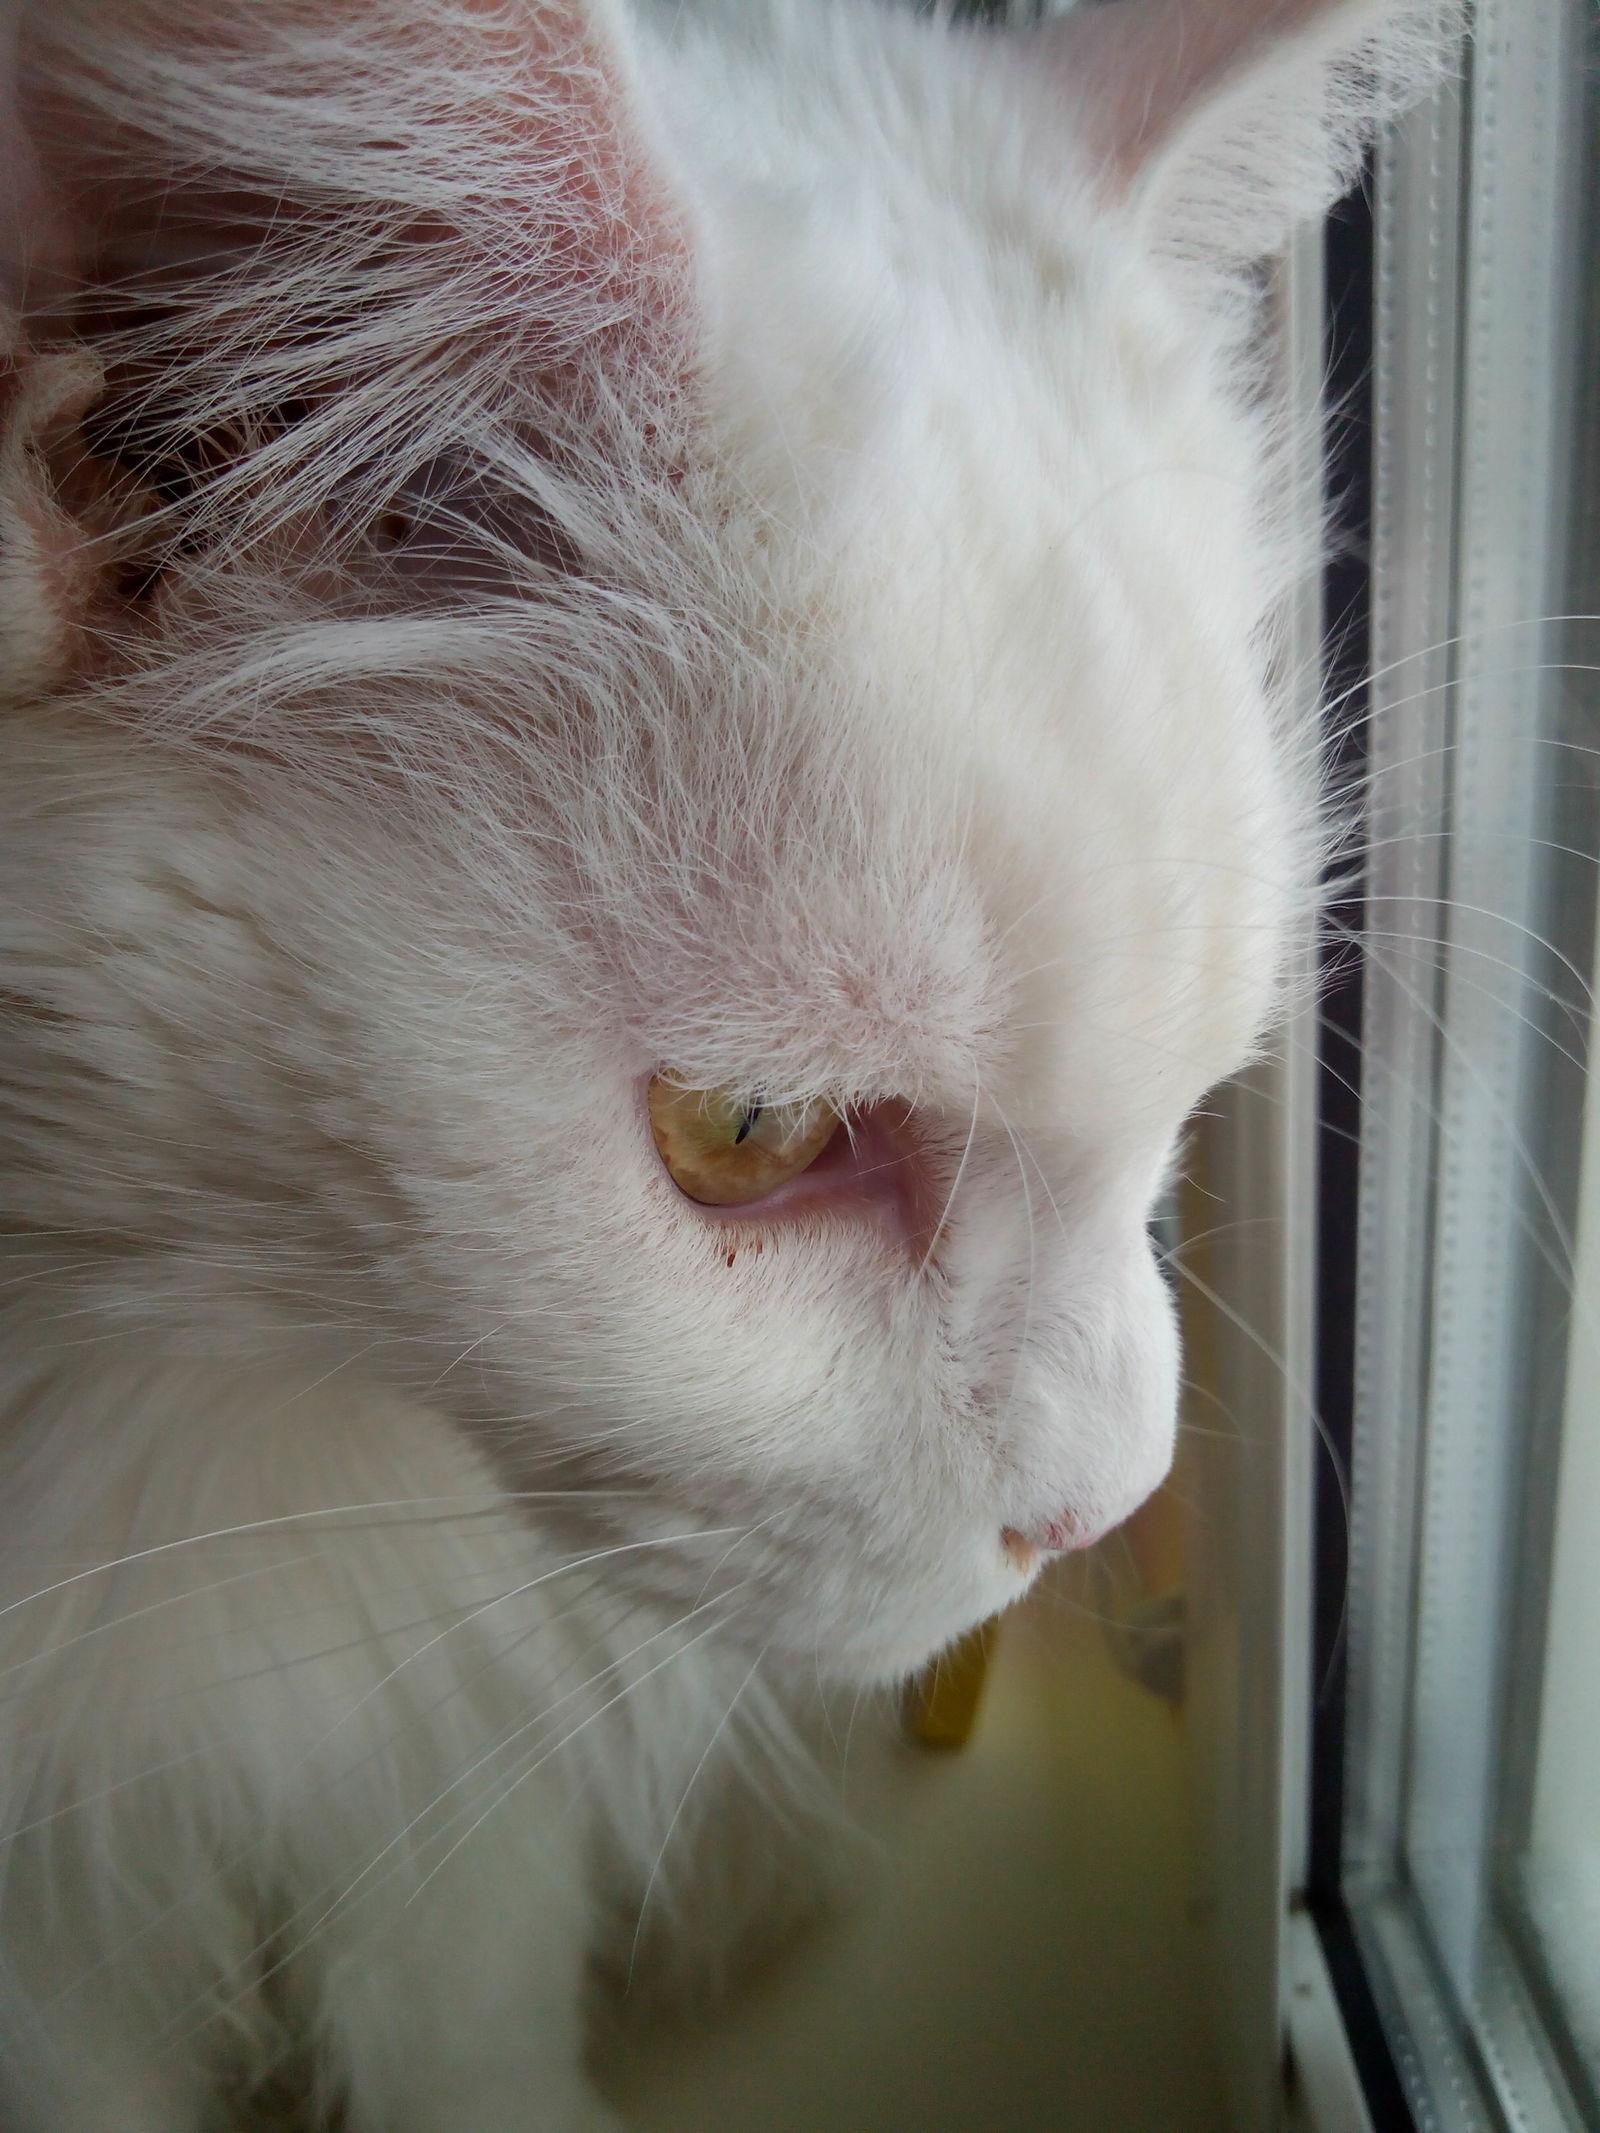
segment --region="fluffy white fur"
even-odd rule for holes
[[[609,2122],[581,2075],[581,1987],[606,1915],[676,1917],[696,1829],[714,1854],[732,1790],[806,1810],[791,1720],[814,1682],[885,1684],[1025,1587],[1043,1541],[1104,1530],[1160,1478],[1174,1429],[1174,1328],[1143,1225],[1187,1111],[1269,1018],[1318,854],[1312,749],[1273,709],[1269,615],[1287,573],[1243,299],[1259,255],[1331,193],[1375,113],[1440,56],[1436,7],[1137,0],[1020,39],[973,35],[852,0],[620,7],[555,0],[266,0],[222,14],[183,0],[60,0],[13,14],[14,361],[2,402],[0,609],[10,697],[0,853],[0,1179],[7,1258],[0,1391],[4,2124],[15,2133],[197,2133],[291,2062],[356,2133],[564,2133]],[[922,1251],[850,1215],[727,1225],[681,1198],[653,1151],[641,1091],[652,1074],[908,1111],[944,1226]]]

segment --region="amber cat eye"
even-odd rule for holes
[[[796,1104],[769,1104],[724,1088],[686,1090],[658,1076],[650,1080],[647,1101],[653,1138],[667,1171],[687,1197],[705,1206],[728,1207],[756,1202],[808,1168],[830,1143],[841,1122],[839,1113],[825,1101]]]

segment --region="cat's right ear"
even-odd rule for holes
[[[1461,0],[1113,0],[1082,6],[1031,35],[1072,111],[1074,127],[1106,190],[1138,209],[1158,246],[1184,258],[1244,265],[1279,250],[1296,224],[1322,215],[1351,181],[1376,124],[1409,103],[1448,65],[1460,34]]]
[[[607,531],[586,508],[583,460],[603,410],[617,410],[644,451],[666,430],[657,414],[692,361],[689,250],[672,187],[634,87],[628,13],[612,0],[259,0],[221,11],[208,0],[0,0],[1,300],[9,293],[0,358],[0,631],[26,620],[32,648],[0,645],[13,674],[82,673],[38,649],[110,642],[90,618],[115,576],[140,589],[134,627],[157,615],[162,589],[245,553],[293,552],[303,585],[309,557],[377,573],[403,597],[475,595],[526,568],[560,574]],[[131,497],[158,504],[157,558],[141,577],[128,569],[122,534]]]

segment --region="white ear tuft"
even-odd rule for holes
[[[1109,181],[1146,210],[1158,243],[1180,253],[1238,264],[1279,250],[1294,225],[1324,213],[1352,179],[1375,126],[1421,94],[1454,57],[1462,14],[1460,0],[1113,0],[1113,4],[1085,7],[1036,33],[1071,96],[1081,136]]]
[[[413,596],[478,599],[531,572],[552,580],[622,531],[623,497],[681,459],[674,430],[698,339],[690,249],[675,190],[638,95],[632,17],[619,0],[254,0],[218,11],[213,0],[0,0],[0,56],[20,26],[18,70],[0,105],[18,153],[0,180],[28,227],[0,261],[22,287],[20,354],[86,343],[103,366],[105,396],[93,432],[133,483],[160,495],[167,536],[160,580],[215,592],[229,558],[279,556],[298,590],[351,573]],[[31,441],[7,478],[35,516],[38,453]],[[50,518],[55,554],[66,524]]]
[[[0,307],[0,705],[45,698],[89,672],[106,634],[128,626],[132,604],[120,581],[138,577],[138,558],[154,500],[92,452],[84,423],[104,394],[100,360],[81,346],[37,355],[25,348],[10,312]]]

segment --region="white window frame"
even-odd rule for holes
[[[1567,417],[1557,395],[1528,386],[1569,302],[1551,206],[1568,180],[1580,62],[1568,0],[1478,0],[1474,104],[1448,83],[1379,148],[1372,560],[1371,908],[1381,933],[1418,948],[1412,967],[1382,954],[1366,965],[1361,1229],[1383,1249],[1362,1254],[1348,1629],[1353,1692],[1345,1708],[1345,1867],[1358,1943],[1419,2126],[1438,2133],[1580,2126],[1511,1960],[1486,1924],[1481,1880],[1459,1864],[1485,1852],[1498,1720],[1495,1566],[1511,1562],[1512,1279],[1504,1214],[1521,1150],[1499,1121],[1517,1099],[1529,1044],[1504,1009],[1521,976],[1507,940],[1533,922],[1534,751],[1518,738],[1542,722],[1537,641],[1494,658],[1546,604]],[[1190,1231],[1226,1218],[1228,1235],[1187,1255],[1203,1286],[1187,1309],[1191,1364],[1227,1425],[1193,1460],[1189,1692],[1204,1907],[1214,1923],[1219,2039],[1237,2133],[1373,2133],[1317,1930],[1306,1913],[1311,1677],[1318,1041],[1308,1012],[1196,1133]],[[1301,414],[1315,410],[1322,364],[1322,256],[1309,242],[1284,267],[1277,290],[1283,389]],[[1469,1561],[1419,1557],[1415,1506],[1422,1486],[1458,1492],[1446,1525],[1477,1534]],[[1315,676],[1323,624],[1316,589],[1307,588],[1288,620],[1288,671]],[[1490,2012],[1495,2046],[1470,2063],[1444,2001],[1450,1984]],[[1478,1623],[1444,1666],[1413,1629],[1416,1591],[1437,1620]],[[1308,526],[1322,510],[1319,468],[1297,475]]]

